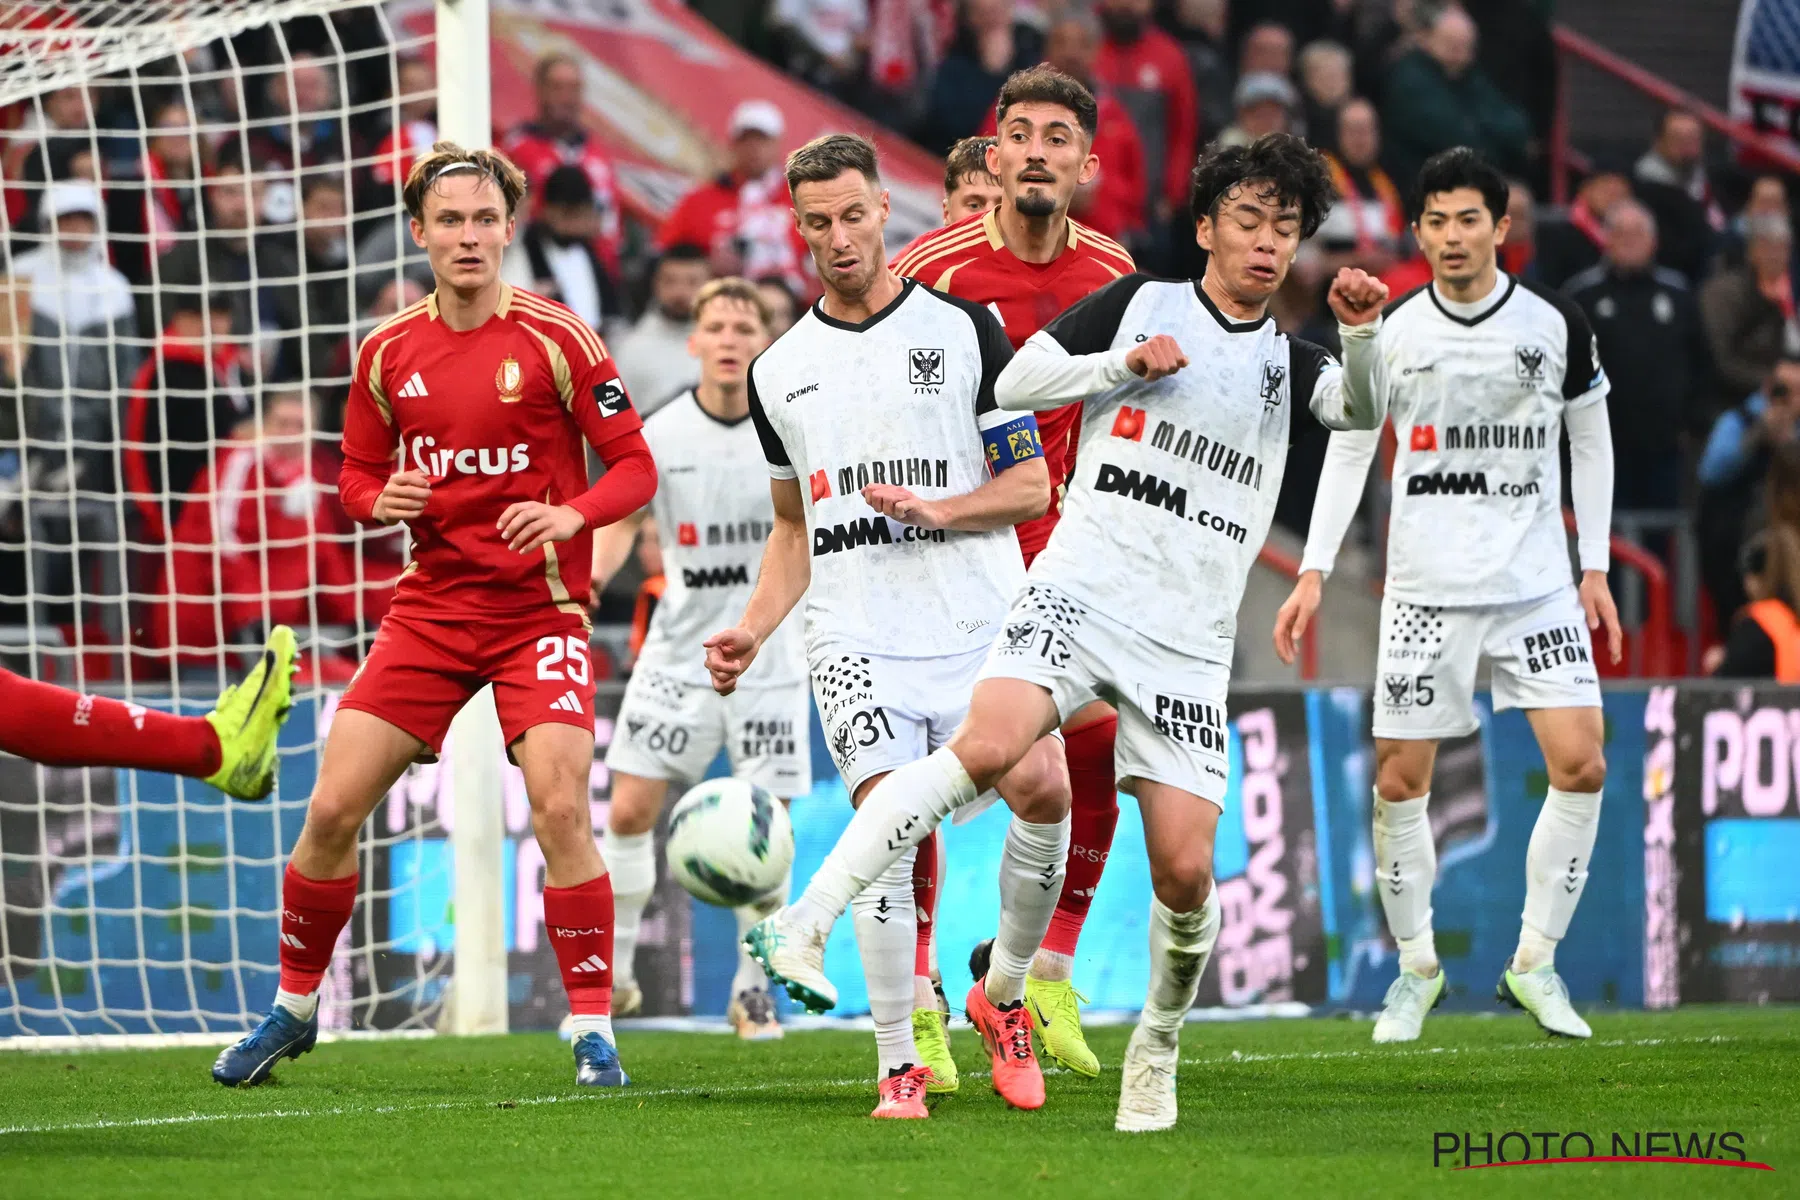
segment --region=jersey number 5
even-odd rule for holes
[[[555,682],[564,679],[585,687],[590,677],[589,649],[583,638],[572,635],[566,637],[548,636],[537,640],[536,649],[540,655],[537,665],[537,679]]]

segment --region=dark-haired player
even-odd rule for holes
[[[1560,294],[1498,271],[1495,255],[1508,230],[1506,180],[1472,151],[1459,147],[1428,159],[1415,185],[1411,225],[1434,279],[1389,305],[1379,326],[1376,383],[1398,432],[1373,727],[1376,749],[1373,837],[1384,913],[1398,945],[1400,970],[1373,1030],[1375,1042],[1413,1041],[1446,988],[1430,922],[1437,857],[1427,809],[1437,741],[1476,730],[1473,696],[1478,658],[1491,659],[1495,709],[1524,708],[1544,754],[1550,785],[1527,851],[1525,904],[1517,949],[1500,974],[1498,998],[1526,1010],[1551,1034],[1586,1039],[1592,1031],[1571,1006],[1553,960],[1586,883],[1605,779],[1602,709],[1589,631],[1606,627],[1612,660],[1619,659],[1621,635],[1607,581],[1613,470],[1604,373],[1582,309]],[[1276,649],[1288,660],[1313,615],[1376,449],[1376,433],[1338,433],[1330,441],[1298,582],[1275,622]],[[1579,587],[1571,580],[1561,506],[1560,442],[1567,430],[1581,572]]]
[[[357,831],[410,762],[435,758],[454,715],[480,687],[492,683],[508,755],[521,767],[545,866],[543,916],[571,1005],[578,1085],[625,1085],[610,1026],[613,892],[592,831],[587,781],[593,761],[593,695],[587,619],[592,530],[636,512],[655,492],[655,467],[626,393],[601,340],[565,307],[500,281],[499,268],[525,188],[523,172],[498,153],[441,142],[413,165],[403,191],[414,239],[428,254],[437,288],[366,336],[358,352],[346,417],[340,492],[346,511],[359,521],[409,525],[413,552],[369,655],[345,692],[329,732],[304,827],[291,853],[282,885],[279,987],[269,1017],[216,1059],[212,1077],[232,1087],[262,1083],[278,1060],[307,1052],[317,1040],[317,990],[357,897]],[[589,488],[583,441],[597,450],[608,471]]]
[[[1385,416],[1372,383],[1373,323],[1387,289],[1360,271],[1341,271],[1330,291],[1351,366],[1347,372],[1321,348],[1278,333],[1266,310],[1304,240],[1326,215],[1333,194],[1322,158],[1299,139],[1280,133],[1206,154],[1193,172],[1191,205],[1198,244],[1210,254],[1204,278],[1163,282],[1133,273],[1071,308],[1030,339],[995,384],[1000,404],[1016,410],[1082,402],[1079,452],[1062,519],[994,640],[966,719],[946,747],[896,771],[875,788],[798,901],[763,924],[784,940],[780,974],[823,983],[822,954],[807,931],[830,926],[863,879],[869,878],[1010,769],[1042,737],[1102,695],[1118,708],[1117,771],[1142,811],[1153,885],[1149,995],[1126,1054],[1116,1128],[1125,1131],[1164,1130],[1175,1123],[1179,1031],[1218,932],[1219,913],[1212,883],[1212,847],[1228,776],[1225,708],[1237,614],[1248,574],[1273,518],[1293,422],[1309,413],[1333,428],[1378,428]]]
[[[998,93],[995,136],[986,165],[999,182],[1000,202],[981,216],[920,237],[894,260],[895,270],[955,296],[988,306],[998,315],[1015,349],[1070,305],[1136,268],[1124,247],[1067,216],[1078,188],[1093,178],[1101,165],[1091,151],[1098,124],[1098,102],[1081,82],[1046,65],[1012,74]],[[1083,1036],[1071,974],[1077,942],[1106,860],[1118,817],[1114,746],[1116,716],[1105,703],[1096,703],[1072,716],[1064,732],[1072,798],[1069,873],[1047,936],[1029,965],[1026,1006],[1048,1054],[1070,1070],[1096,1076],[1100,1064]],[[1049,512],[1018,527],[1021,548],[1028,566],[1047,543],[1060,514],[1060,493],[1071,466],[1079,406],[1067,406],[1038,414],[1054,494]],[[925,845],[918,859],[921,944],[919,957],[920,1043],[938,1078],[933,1090],[954,1090],[954,1066],[947,1049],[923,1027],[927,962],[936,956],[928,943],[934,930],[936,842]],[[984,941],[974,955],[970,970],[979,978],[986,972],[992,946]]]
[[[999,205],[1003,199],[1000,182],[988,165],[988,152],[997,140],[993,137],[973,136],[961,139],[954,144],[946,157],[942,208],[945,226],[949,226],[971,217],[984,214]]]

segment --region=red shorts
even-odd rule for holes
[[[338,707],[368,712],[423,741],[435,758],[454,716],[483,685],[492,683],[505,745],[510,749],[532,726],[552,721],[593,731],[595,685],[586,628],[580,616],[558,612],[528,621],[501,623],[476,618],[456,623],[408,616],[396,610],[384,616],[370,652],[345,690]]]

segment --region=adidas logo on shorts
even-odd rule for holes
[[[566,692],[560,697],[551,703],[550,707],[554,710],[575,713],[582,713],[586,711],[578,696],[571,690]]]

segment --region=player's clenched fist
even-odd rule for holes
[[[758,640],[750,630],[742,627],[734,627],[717,633],[705,641],[705,664],[715,691],[722,695],[729,695],[734,691],[740,676],[751,664],[759,649]]]
[[[1154,381],[1166,377],[1187,366],[1189,361],[1174,338],[1165,334],[1159,334],[1134,346],[1126,357],[1126,365],[1136,374],[1148,381]]]
[[[586,527],[586,521],[578,511],[568,506],[554,506],[538,502],[515,502],[506,508],[496,525],[511,549],[520,553],[532,553],[547,543],[569,541]]]
[[[388,524],[415,519],[423,514],[431,494],[430,482],[422,471],[406,470],[391,475],[373,503],[372,514],[376,520]]]
[[[879,513],[904,523],[927,529],[941,529],[944,525],[938,506],[931,501],[920,498],[904,487],[891,484],[871,484],[864,487],[861,493],[865,501]]]
[[[1360,269],[1346,267],[1340,269],[1332,284],[1328,294],[1328,303],[1341,324],[1352,326],[1366,324],[1378,317],[1389,296],[1389,288],[1377,278]]]

